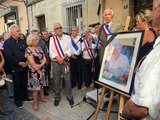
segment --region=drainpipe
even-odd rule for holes
[[[26,5],[25,4],[26,8],[27,20],[28,27],[27,34],[28,35],[30,31],[29,18],[28,10],[28,6]]]

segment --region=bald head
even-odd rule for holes
[[[112,9],[107,8],[103,13],[104,21],[108,24],[112,21],[114,14]]]
[[[153,15],[153,26],[159,28],[160,28],[160,21],[159,23],[160,17],[160,0],[153,0],[153,9],[152,7]]]
[[[160,0],[153,0],[153,1],[155,5],[155,6],[159,6],[160,4]]]
[[[54,26],[54,28],[53,28],[56,35],[58,36],[62,36],[63,33],[61,24],[59,23],[55,23]]]

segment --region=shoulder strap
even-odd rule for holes
[[[142,57],[136,66],[135,71],[136,73],[136,71],[141,65],[144,60],[147,56],[147,55],[143,57]]]
[[[71,38],[71,42],[73,47],[77,52],[78,48],[78,47],[72,38],[73,37],[69,37]]]
[[[153,28],[149,28],[150,31],[152,31],[155,37],[154,40],[158,39],[157,38],[157,35],[155,30]]]

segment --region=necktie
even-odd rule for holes
[[[110,25],[106,24],[106,27],[109,28],[109,26]]]

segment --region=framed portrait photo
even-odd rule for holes
[[[100,82],[110,87],[126,94],[129,95],[131,94],[134,74],[135,67],[139,51],[139,50],[141,46],[144,32],[143,31],[139,31],[140,32],[117,33],[117,34],[108,35],[108,37],[106,43],[106,47],[105,49],[102,63],[100,73],[98,82]]]

